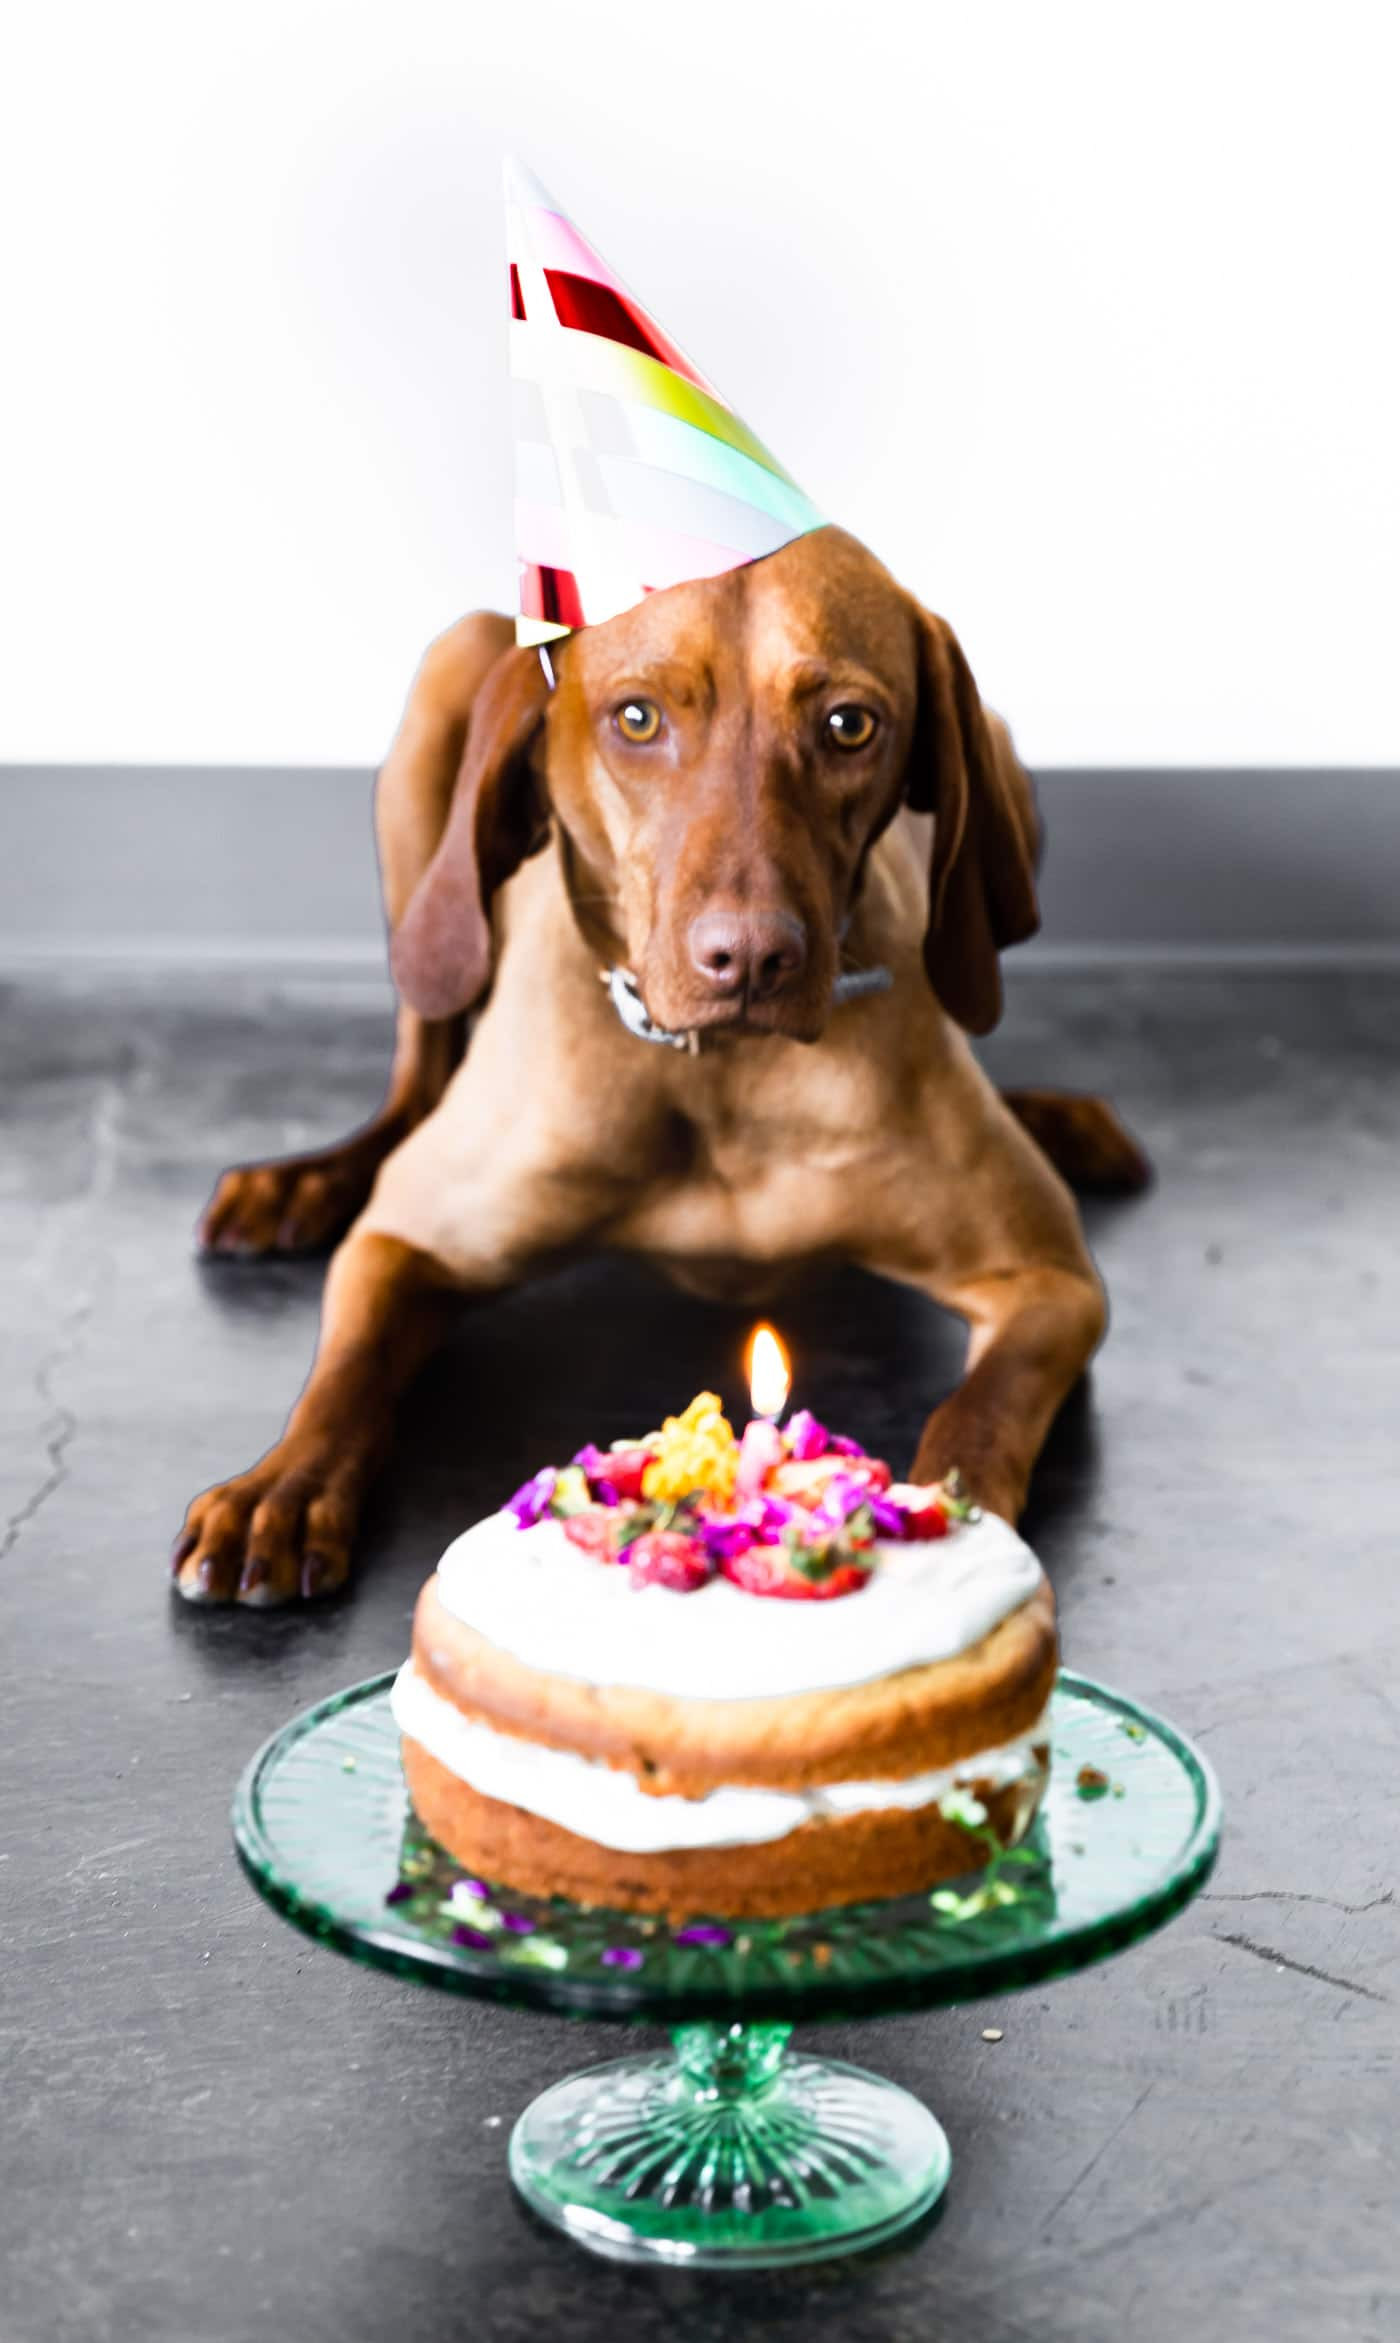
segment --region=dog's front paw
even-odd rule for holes
[[[1098,1097],[1045,1090],[1009,1090],[1003,1094],[1007,1105],[1074,1191],[1087,1194],[1136,1195],[1151,1185],[1153,1174],[1148,1158],[1108,1101]]]
[[[359,1505],[358,1466],[283,1442],[247,1474],[203,1492],[191,1502],[170,1562],[176,1591],[189,1601],[270,1607],[332,1593],[347,1581]]]
[[[927,1422],[909,1477],[918,1486],[942,1481],[956,1471],[968,1498],[986,1512],[996,1514],[1014,1525],[1026,1503],[1028,1470],[1007,1454],[995,1428],[980,1421],[975,1411],[960,1405],[956,1394],[939,1408]]]
[[[389,1149],[379,1130],[317,1154],[230,1169],[223,1174],[197,1228],[199,1250],[209,1255],[239,1258],[321,1252],[339,1240],[368,1200],[378,1166]]]

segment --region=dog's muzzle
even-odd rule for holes
[[[642,1040],[698,1054],[701,1039],[698,1031],[674,1032],[659,1025],[650,1017],[631,971],[616,967],[600,971],[600,980],[606,985],[616,1013],[629,1032]],[[892,972],[888,967],[878,966],[870,969],[846,972],[836,978],[832,992],[832,1007],[838,1007],[849,1001],[884,992],[892,988]]]

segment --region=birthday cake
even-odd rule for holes
[[[887,1466],[800,1412],[783,1431],[759,1419],[737,1440],[713,1395],[703,1394],[658,1433],[540,1471],[506,1506],[453,1542],[417,1602],[411,1652],[392,1693],[410,1798],[427,1831],[472,1872],[524,1891],[667,1915],[776,1916],[915,1891],[974,1870],[1025,1832],[1044,1790],[1049,1758],[1047,1709],[1057,1661],[1053,1598],[1035,1557],[1003,1520],[976,1512],[956,1485],[894,1485]]]

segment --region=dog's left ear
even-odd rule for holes
[[[490,916],[493,893],[547,837],[547,811],[543,788],[533,768],[532,752],[544,721],[549,689],[537,651],[521,648],[504,651],[485,678],[469,715],[467,738],[443,835],[391,938],[390,959],[396,986],[403,999],[427,1019],[446,1019],[473,1005],[490,981],[492,953]]]
[[[985,1034],[997,1023],[1003,1005],[998,953],[1037,931],[1039,915],[1034,878],[1040,836],[1030,784],[1003,733],[993,733],[963,652],[946,621],[918,608],[919,705],[906,780],[906,797],[912,809],[935,814],[924,960],[930,983],[947,1012],[970,1033]]]

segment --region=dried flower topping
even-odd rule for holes
[[[738,1468],[739,1444],[716,1395],[701,1392],[680,1416],[667,1418],[660,1433],[646,1443],[651,1456],[642,1476],[642,1494],[648,1498],[673,1502],[699,1490],[724,1503],[733,1495]]]
[[[794,1461],[804,1462],[825,1456],[831,1444],[827,1431],[807,1409],[794,1412],[787,1428],[786,1437],[788,1452]]]
[[[459,1923],[453,1926],[450,1932],[450,1941],[455,1945],[474,1950],[494,1950],[490,1934],[478,1928]]]
[[[553,1467],[545,1467],[522,1486],[509,1501],[507,1508],[522,1528],[531,1527],[550,1512],[558,1476]]]
[[[893,1484],[888,1466],[847,1437],[830,1433],[808,1410],[797,1411],[784,1430],[768,1418],[754,1418],[738,1440],[716,1395],[706,1392],[644,1440],[581,1448],[568,1466],[538,1472],[510,1500],[507,1510],[522,1529],[548,1518],[559,1521],[569,1541],[594,1560],[626,1569],[630,1586],[693,1593],[719,1574],[751,1594],[824,1601],[866,1586],[882,1545],[939,1539],[976,1513],[955,1473],[936,1485]]]

